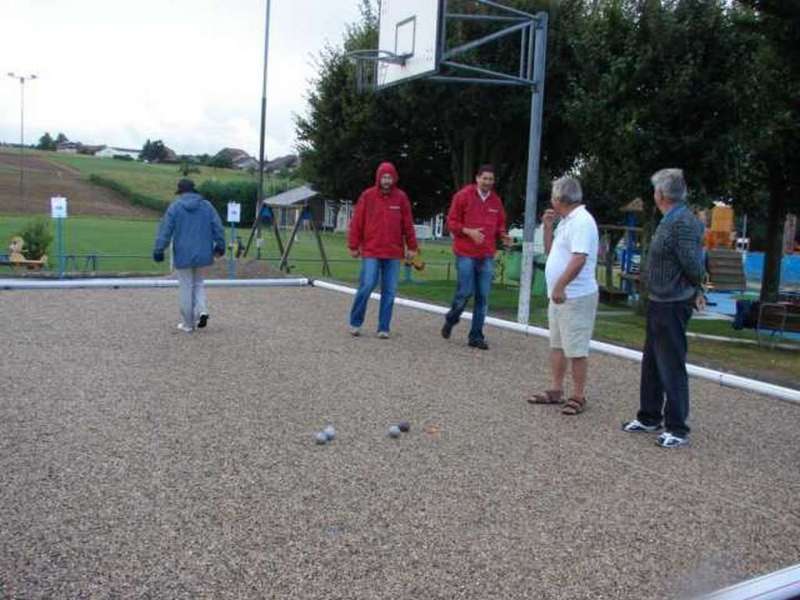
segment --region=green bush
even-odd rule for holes
[[[50,229],[50,222],[46,219],[41,218],[34,221],[27,223],[23,229],[16,234],[23,238],[24,242],[23,254],[27,260],[38,260],[47,254],[49,247],[53,240],[53,235]]]
[[[224,223],[227,216],[227,202],[237,202],[241,204],[241,227],[252,227],[255,215],[258,193],[258,184],[254,181],[234,181],[222,182],[215,180],[206,180],[199,186],[198,192],[213,204],[219,213]],[[266,196],[274,195],[295,187],[302,185],[302,182],[286,178],[265,180],[264,185],[264,191]]]
[[[237,181],[223,182],[212,180],[206,180],[199,186],[198,192],[210,202],[216,208],[224,222],[227,216],[227,202],[236,202],[241,204],[241,227],[251,227],[253,223],[258,191],[258,183],[250,181]]]
[[[135,192],[126,185],[109,178],[94,174],[90,174],[89,181],[93,184],[110,189],[124,196],[131,204],[153,209],[159,211],[165,211],[170,202]]]

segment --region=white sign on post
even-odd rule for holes
[[[57,219],[62,219],[67,218],[67,198],[63,197],[51,197],[51,217]]]
[[[240,203],[230,202],[227,205],[227,221],[230,223],[236,223],[240,222],[241,208]]]

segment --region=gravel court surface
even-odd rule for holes
[[[562,417],[556,407],[529,407],[524,396],[547,385],[547,341],[487,327],[489,353],[466,347],[467,322],[458,326],[449,342],[439,338],[440,317],[396,306],[392,340],[374,338],[377,303],[372,300],[363,338],[350,338],[345,329],[351,297],[321,289],[209,289],[212,316],[207,330],[188,335],[177,332],[176,290],[88,290],[0,292],[0,325],[6,350],[0,365],[0,598],[671,598],[691,588],[721,586],[800,562],[800,454],[796,434],[800,406],[692,380],[692,447],[671,451],[655,447],[653,435],[622,434],[618,425],[636,410],[639,368],[635,363],[594,353],[590,361],[590,410],[576,418]],[[337,439],[325,447],[316,446],[311,435],[330,421],[337,427]],[[385,437],[389,423],[411,420],[413,430],[396,441]]]

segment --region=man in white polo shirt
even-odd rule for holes
[[[563,404],[562,414],[576,415],[584,411],[586,406],[585,387],[588,367],[587,359],[598,303],[598,287],[595,274],[599,241],[598,229],[595,220],[582,203],[582,192],[579,180],[565,175],[553,183],[551,198],[552,209],[548,209],[543,216],[545,250],[548,255],[545,272],[548,294],[550,300],[548,312],[551,354],[551,387],[542,393],[533,395],[528,401],[533,404]],[[573,384],[572,395],[564,402],[563,384],[568,364],[570,364]],[[557,216],[561,218],[554,235],[554,224]]]

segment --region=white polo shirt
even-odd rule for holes
[[[598,292],[598,286],[595,275],[599,242],[599,235],[596,221],[583,205],[579,205],[560,221],[555,230],[553,242],[550,253],[547,258],[545,270],[545,275],[549,298],[558,280],[564,272],[573,254],[578,253],[587,255],[586,261],[578,275],[565,288],[567,299],[575,298],[592,294]]]

